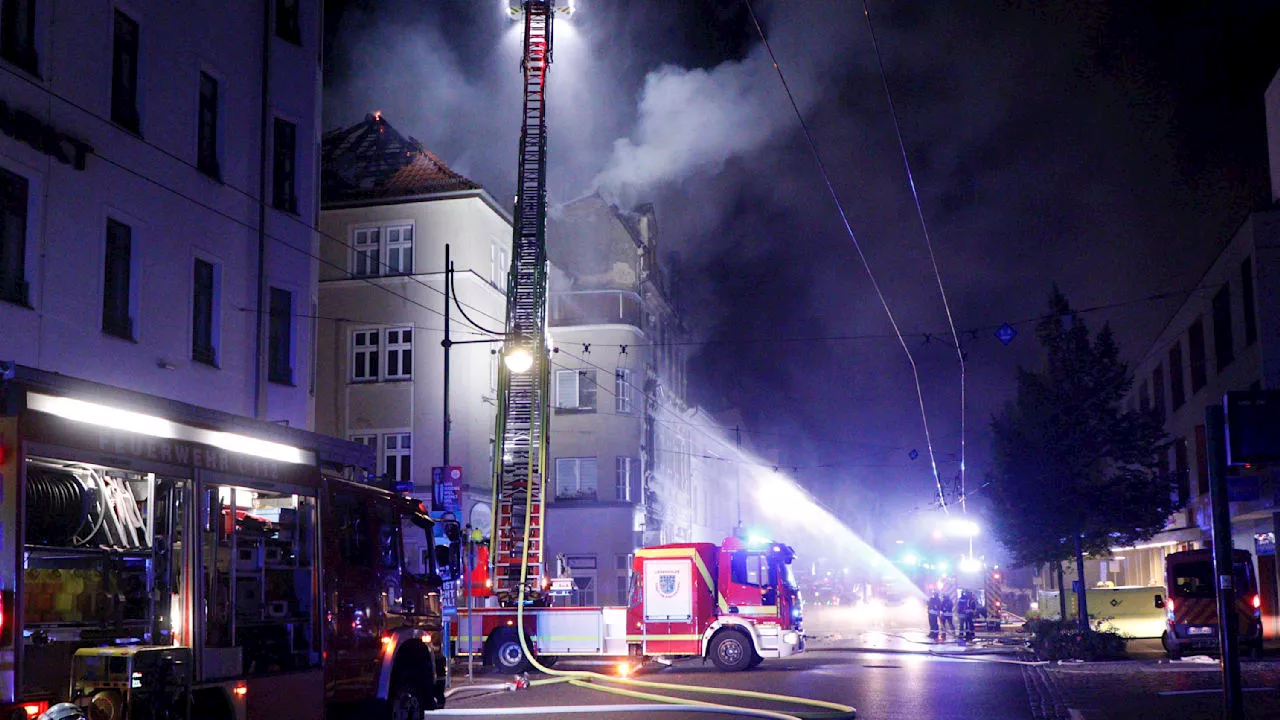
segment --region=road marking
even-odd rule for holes
[[[1211,689],[1179,690],[1167,691],[1159,691],[1156,695],[1163,696],[1191,695],[1200,694],[1217,694],[1222,692],[1222,688],[1213,688]],[[1277,688],[1269,687],[1255,687],[1253,688],[1243,688],[1243,692],[1256,692],[1273,691]]]

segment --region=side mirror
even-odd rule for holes
[[[1165,607],[1165,603],[1164,598],[1160,595],[1156,595],[1154,598],[1154,607],[1158,609],[1162,609]]]

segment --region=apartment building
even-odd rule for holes
[[[464,520],[487,533],[490,525],[498,349],[505,322],[505,300],[513,220],[481,186],[454,172],[413,138],[404,136],[378,113],[359,123],[324,134],[318,333],[317,427],[323,432],[375,447],[383,482],[412,483],[414,494],[431,504],[434,468],[456,468],[449,480]],[[446,312],[454,345],[449,350],[449,370],[446,377],[443,341]],[[446,311],[446,244],[455,270],[448,292],[454,299]],[[447,462],[444,438],[445,389],[449,397],[449,438]]]
[[[0,359],[241,416],[310,428],[314,393],[312,363],[315,266],[312,251],[318,209],[316,200],[321,14],[320,0],[236,0],[184,3],[155,0],[58,2],[3,2],[0,33]]]

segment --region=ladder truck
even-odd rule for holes
[[[524,29],[524,95],[511,271],[508,278],[505,338],[500,366],[495,436],[501,444],[494,454],[493,512],[490,553],[492,592],[505,604],[515,603],[523,585],[526,599],[536,597],[542,590],[545,463],[549,407],[549,365],[546,333],[547,269],[545,237],[547,133],[545,91],[552,55],[554,13],[571,10],[573,3],[565,0],[512,0],[511,9],[522,14]]]
[[[547,264],[545,240],[547,144],[546,85],[551,61],[555,13],[572,13],[574,0],[510,0],[510,9],[524,24],[524,95],[511,271],[508,279],[505,335],[500,366],[495,436],[501,443],[494,454],[493,515],[489,553],[489,594],[496,597],[500,606],[470,610],[458,626],[458,652],[482,656],[501,671],[516,672],[529,668],[525,647],[548,664],[558,657],[699,657],[712,660],[721,671],[745,670],[768,658],[784,657],[803,651],[802,602],[790,568],[795,552],[781,542],[751,549],[734,537],[721,544],[691,543],[645,548],[637,551],[632,569],[635,578],[627,607],[548,608],[547,596],[568,579],[547,582],[544,575],[545,474],[549,415],[549,357],[546,332]]]

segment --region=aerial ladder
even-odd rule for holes
[[[512,265],[508,278],[505,335],[499,372],[495,438],[500,443],[494,452],[493,521],[490,536],[491,590],[505,605],[516,601],[523,581],[526,599],[539,597],[542,590],[545,475],[550,405],[550,372],[546,330],[547,266],[545,237],[547,124],[545,96],[547,75],[552,59],[554,12],[571,9],[573,3],[562,0],[511,0],[511,11],[521,13],[524,26],[524,49],[521,67],[524,78],[524,97],[513,235]]]

